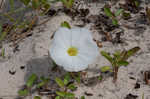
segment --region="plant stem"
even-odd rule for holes
[[[119,69],[116,65],[113,70],[113,74],[114,72],[113,77],[113,82],[115,83],[117,79],[118,72],[118,68]]]

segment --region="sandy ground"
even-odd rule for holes
[[[5,99],[14,99],[18,96],[17,92],[25,83],[30,74],[35,73],[40,76],[43,75],[47,77],[52,76],[56,76],[60,74],[56,73],[58,72],[54,73],[50,70],[52,66],[50,58],[48,56],[48,51],[51,44],[51,40],[50,38],[53,33],[60,27],[60,23],[64,21],[68,21],[72,27],[81,22],[77,21],[74,21],[68,16],[63,13],[59,13],[59,14],[51,18],[47,23],[37,27],[32,31],[33,35],[25,39],[19,43],[19,51],[13,54],[13,49],[14,48],[10,47],[11,43],[5,43],[5,41],[3,45],[6,51],[6,58],[0,58],[0,98]],[[79,85],[77,91],[74,92],[78,98],[79,97],[84,95],[86,99],[142,99],[142,95],[144,94],[145,99],[150,99],[150,86],[145,84],[143,80],[143,76],[140,71],[150,70],[150,34],[150,30],[148,26],[143,24],[141,25],[147,28],[144,30],[138,30],[123,28],[125,32],[121,37],[124,43],[118,44],[113,44],[110,42],[102,42],[103,47],[99,49],[100,51],[104,50],[108,52],[112,53],[117,50],[129,49],[134,47],[138,45],[141,49],[137,54],[129,59],[130,63],[127,67],[123,67],[119,68],[118,79],[115,85],[112,81],[112,77],[106,77],[103,81],[99,83],[95,83],[91,86]],[[106,65],[110,65],[110,63],[103,57],[99,54],[99,55],[93,64],[89,65],[89,67],[86,71],[88,77],[93,77],[99,74],[99,67]],[[92,3],[92,7],[90,7],[90,14],[96,14],[100,11],[99,9],[103,7],[104,3]],[[92,29],[93,34],[93,38],[100,40],[101,36],[98,32]],[[125,98],[128,94],[137,95],[137,98]],[[135,86],[137,82],[140,84],[140,88],[136,89],[135,90]],[[84,94],[85,92],[94,94],[91,96],[87,96]],[[91,24],[87,24],[85,27],[89,29],[91,28]],[[85,8],[88,6],[81,5],[80,8]],[[125,21],[121,19],[120,24],[125,23]],[[26,68],[21,69],[22,65]],[[41,99],[47,99],[45,96]],[[10,74],[14,72],[14,76]],[[27,99],[31,99],[31,97],[27,97]],[[131,24],[128,21],[127,24]],[[136,14],[132,17],[137,16]],[[54,77],[49,77],[52,78]]]

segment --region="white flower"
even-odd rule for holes
[[[91,64],[99,53],[98,48],[96,44],[93,40],[92,35],[90,31],[84,28],[74,28],[70,29],[61,27],[61,28],[57,29],[59,30],[55,32],[54,38],[52,42],[51,48],[50,49],[50,53],[51,57],[55,62],[57,64],[61,66],[66,70],[71,72],[75,72],[83,70],[87,68],[89,63],[90,64]]]

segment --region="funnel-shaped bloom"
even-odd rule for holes
[[[61,66],[66,70],[71,72],[75,72],[83,70],[87,68],[89,63],[90,65],[99,53],[98,48],[95,42],[94,42],[90,31],[84,28],[74,28],[70,29],[61,27],[55,33],[54,38],[52,42],[52,44],[50,48],[50,53],[51,57],[55,62],[57,64]]]

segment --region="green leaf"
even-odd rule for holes
[[[123,57],[122,60],[126,60],[130,57],[134,55],[134,54],[140,50],[140,47],[135,47],[127,51],[122,52],[123,54],[122,53]]]
[[[72,90],[75,90],[77,88],[74,84],[70,84],[69,86],[68,84],[68,88]]]
[[[20,96],[27,96],[29,92],[27,89],[23,89],[25,90],[19,90],[18,93]]]
[[[85,99],[85,97],[83,96],[81,96],[81,99]]]
[[[61,99],[61,97],[60,96],[56,96],[55,99]]]
[[[71,8],[73,6],[74,0],[69,0],[67,6],[69,8]]]
[[[139,1],[135,0],[134,2],[136,7],[139,7],[140,3]]]
[[[64,83],[66,86],[69,82],[70,78],[70,74],[68,73],[67,72],[64,78]]]
[[[49,78],[41,77],[39,78],[42,80],[38,85],[37,83],[37,88],[39,88],[45,85],[49,82],[50,79]]]
[[[65,27],[71,29],[71,27],[67,21],[65,21],[61,23],[61,27]]]
[[[109,17],[113,17],[113,13],[111,12],[110,8],[105,7],[104,10],[105,14]]]
[[[110,63],[113,63],[113,59],[107,52],[103,51],[101,51],[101,55],[105,57]]]
[[[39,96],[34,96],[34,99],[41,99],[41,97]]]
[[[47,12],[50,8],[50,4],[46,3],[45,5],[44,3],[44,7],[46,11],[44,12]]]
[[[72,98],[76,96],[72,93],[61,91],[56,91],[56,94],[62,97],[67,98]]]
[[[72,93],[66,92],[65,94],[65,98],[74,98],[76,96]]]
[[[44,79],[39,83],[37,84],[37,88],[39,88],[45,86],[49,81],[49,79]]]
[[[118,25],[118,23],[117,19],[113,18],[115,19],[112,19],[112,24],[116,26]]]
[[[116,11],[115,14],[116,17],[120,15],[124,10],[125,9],[120,9]]]
[[[120,61],[117,63],[119,67],[122,66],[126,66],[130,63],[126,61]]]
[[[122,17],[125,19],[129,19],[131,16],[131,14],[126,12],[123,12]]]
[[[28,79],[26,84],[28,88],[32,87],[35,82],[37,79],[38,78],[36,74],[32,74]]]
[[[98,78],[99,81],[100,79],[100,81],[104,78],[100,75]]]
[[[5,50],[6,49],[2,48],[1,55],[4,59],[5,57]]]
[[[32,0],[19,0],[23,3],[25,3],[23,4],[27,6],[30,2]]]
[[[40,4],[39,0],[32,0],[32,7],[35,9],[39,8]]]
[[[78,83],[82,82],[81,81],[80,72],[78,72],[77,75],[74,75],[72,76],[76,81]]]
[[[0,22],[0,35],[2,32],[3,26]]]
[[[9,0],[10,5],[11,9],[12,12],[14,9],[14,0]]]
[[[142,95],[142,99],[144,99],[144,92]]]
[[[56,77],[55,80],[57,84],[61,87],[64,87],[66,85],[64,83],[60,78]]]
[[[56,91],[56,94],[62,97],[65,97],[66,92],[60,91]]]
[[[62,4],[63,3],[65,7],[70,8],[71,8],[74,2],[74,0],[61,0]]]
[[[7,35],[7,33],[9,32],[5,31],[1,33],[0,36],[0,41],[4,40],[4,39]]]
[[[122,59],[121,58],[121,52],[120,51],[116,51],[113,55],[115,59],[116,58],[118,60]]]
[[[101,72],[104,72],[111,71],[113,70],[109,67],[111,66],[104,66],[100,68]]]

